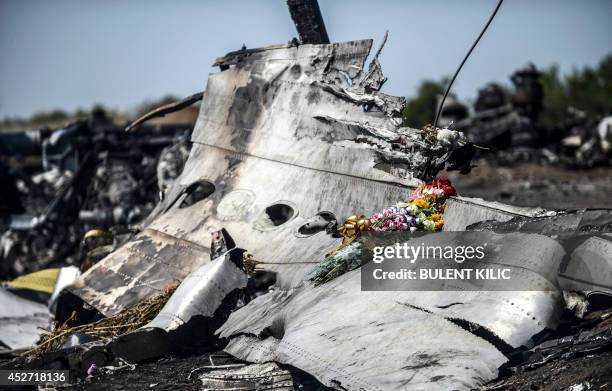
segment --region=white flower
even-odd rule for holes
[[[436,137],[438,144],[445,148],[450,149],[455,149],[466,143],[467,139],[463,133],[445,128],[437,131]]]

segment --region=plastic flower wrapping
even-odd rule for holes
[[[315,287],[319,285],[332,280],[337,277],[360,266],[360,260],[359,258],[362,252],[362,244],[359,242],[352,242],[352,243],[327,256],[322,262],[307,274],[306,278],[314,283]]]
[[[456,195],[456,191],[448,178],[443,177],[428,183],[421,183],[411,194],[409,200],[398,202],[396,205],[387,207],[381,212],[373,214],[369,220],[369,230],[378,232],[383,231],[437,231],[442,229],[444,223],[442,217],[445,200],[451,196]]]

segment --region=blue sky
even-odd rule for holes
[[[146,99],[154,99],[170,94],[185,96],[203,89],[215,58],[244,44],[254,47],[287,42],[296,34],[284,0],[180,0],[172,1],[150,0],[0,0],[0,116],[26,116],[40,110],[88,108],[97,102],[118,109],[129,109]],[[479,32],[497,2],[492,0],[367,1],[363,0],[319,0],[330,38],[334,42],[374,37],[376,46],[388,28],[390,36],[381,58],[383,70],[389,79],[384,91],[397,95],[412,96],[421,79],[441,77],[452,73]],[[612,0],[567,1],[563,0],[506,0],[489,30],[464,68],[453,89],[461,98],[471,98],[484,83],[495,80],[507,82],[512,71],[531,60],[540,67],[558,63],[563,72],[570,72],[573,67],[596,64],[605,54],[612,52]]]

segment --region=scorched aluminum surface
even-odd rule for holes
[[[337,245],[337,240],[324,232],[308,235],[299,234],[299,228],[319,212],[330,210],[339,220],[358,211],[368,214],[385,205],[406,197],[410,186],[416,185],[409,168],[426,158],[392,150],[390,141],[417,130],[399,127],[398,113],[403,99],[386,95],[371,89],[372,81],[364,76],[363,65],[371,47],[371,39],[330,45],[275,46],[227,55],[216,63],[232,66],[221,72],[210,74],[197,123],[192,138],[194,144],[182,175],[154,213],[157,217],[137,238],[90,269],[71,290],[105,315],[111,315],[134,303],[159,292],[166,283],[180,281],[189,273],[209,260],[210,233],[224,227],[235,240],[237,246],[246,249],[258,259],[276,263],[268,269],[281,270],[278,283],[287,288],[301,283],[305,270],[319,262],[323,255]],[[209,196],[189,207],[180,207],[190,189],[199,184],[205,184],[213,192]],[[376,72],[364,74],[370,78]]]

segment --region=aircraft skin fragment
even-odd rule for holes
[[[341,219],[359,211],[372,214],[380,206],[405,198],[417,182],[408,171],[393,173],[375,168],[382,153],[392,153],[388,142],[399,135],[397,120],[379,109],[365,111],[362,103],[339,98],[323,89],[325,85],[359,92],[365,60],[370,51],[371,39],[328,45],[273,46],[229,55],[215,63],[227,65],[227,70],[210,74],[192,139],[193,147],[183,172],[148,221],[148,227],[134,239],[86,272],[69,290],[108,317],[138,301],[156,294],[168,283],[177,283],[209,260],[210,233],[225,228],[240,247],[246,249],[257,258],[276,263],[271,269],[280,271],[278,283],[290,287],[301,283],[303,273],[337,244],[337,239],[323,232],[304,237],[296,234],[300,227],[320,211],[329,211]],[[214,190],[208,197],[190,206],[181,206],[189,186],[199,182],[208,182]],[[292,209],[290,218],[277,225],[267,224],[266,209],[276,204],[285,205]],[[386,147],[361,143],[365,128]],[[351,121],[359,126],[344,126],[343,121]]]
[[[403,302],[409,292],[364,292],[360,290],[359,269],[318,287],[307,286],[290,291],[276,291],[257,298],[246,307],[233,313],[225,324],[218,331],[222,337],[231,338],[225,351],[244,360],[260,363],[272,360],[297,367],[311,374],[327,386],[341,390],[396,390],[471,389],[497,376],[497,368],[506,361],[505,356],[489,343],[438,315],[418,309]]]

